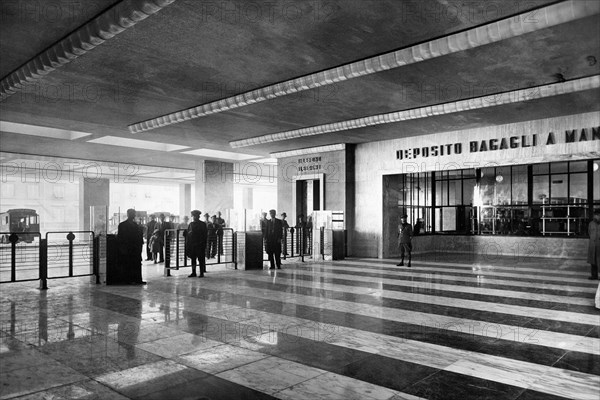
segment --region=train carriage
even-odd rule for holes
[[[26,233],[29,232],[40,232],[39,216],[35,209],[12,209],[0,214],[0,232],[4,233],[0,238],[3,243],[8,243],[9,233],[15,233],[19,234],[20,240],[29,243],[33,241],[35,235]]]

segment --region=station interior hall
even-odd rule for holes
[[[600,2],[596,0],[42,0],[2,0],[0,8],[0,399],[161,400],[249,399],[330,400],[596,400],[600,399]]]

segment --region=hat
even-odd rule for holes
[[[199,216],[201,215],[201,211],[197,210],[193,210],[192,212],[191,210],[191,215],[194,216]]]
[[[284,211],[281,215],[283,217],[287,217],[287,215]]]
[[[407,218],[409,217],[405,214],[401,215],[401,218]]]

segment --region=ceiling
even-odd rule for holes
[[[558,2],[547,0],[491,3],[485,1],[455,2],[444,0],[401,1],[397,0],[279,1],[261,3],[238,1],[214,2],[178,0],[0,102],[0,148],[3,152],[97,160],[191,169],[199,157],[238,160],[267,157],[269,153],[337,143],[358,143],[478,127],[600,110],[599,90],[594,89],[509,104],[239,148],[232,148],[230,142],[259,136],[527,88],[600,74],[600,26],[597,13],[506,39],[399,67],[342,81],[135,134],[128,129],[129,125],[428,41],[519,14],[535,23],[543,9]],[[0,76],[5,77],[85,23],[120,2],[112,0],[96,0],[84,6],[79,2],[21,0],[0,3]],[[74,132],[61,137],[57,134],[24,134],[30,125]],[[132,138],[156,143],[131,142]],[[120,138],[129,139],[119,147]],[[240,153],[237,157],[224,152]]]

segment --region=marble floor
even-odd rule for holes
[[[468,255],[437,253],[416,256],[411,268],[396,267],[396,260],[354,259],[332,262],[285,262],[283,270],[240,271],[210,266],[206,278],[187,278],[188,271],[174,271],[171,277],[163,277],[160,265],[144,264],[145,286],[95,286],[86,277],[50,281],[48,291],[39,291],[33,282],[0,285],[0,399],[49,399],[445,399],[587,399],[600,399],[600,311],[592,307],[598,281],[588,281],[585,262],[501,257],[490,259]]]

